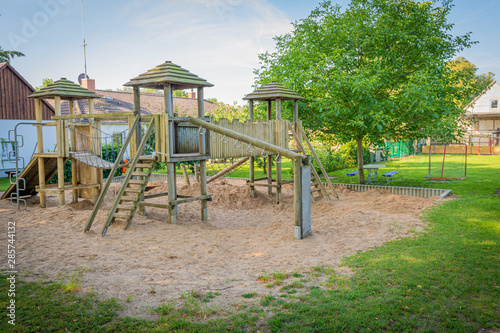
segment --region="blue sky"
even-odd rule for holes
[[[292,30],[290,22],[304,18],[318,5],[319,1],[297,0],[112,0],[106,1],[84,0],[88,74],[95,79],[98,89],[114,89],[120,87],[131,78],[169,59],[212,83],[216,86],[206,90],[205,97],[214,97],[227,103],[235,101],[242,104],[241,98],[251,91],[254,80],[253,69],[258,66],[258,53],[274,49],[272,37]],[[83,60],[81,10],[81,0],[1,0],[0,15],[0,46],[7,50],[18,50],[25,53],[26,57],[13,59],[12,64],[33,86],[40,85],[44,77],[56,79],[65,77],[75,82],[79,74],[83,72]],[[500,38],[497,32],[500,9],[500,0],[454,0],[455,7],[448,21],[455,23],[454,35],[463,34],[470,31],[478,44],[460,54],[476,65],[482,74],[490,71],[500,76]],[[348,0],[338,0],[339,5],[346,6]]]

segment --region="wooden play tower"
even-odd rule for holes
[[[35,99],[36,120],[37,138],[37,152],[34,157],[24,169],[17,178],[22,179],[25,186],[20,186],[19,182],[9,187],[1,198],[6,198],[17,191],[16,197],[30,196],[40,192],[40,207],[46,207],[46,193],[58,193],[60,206],[65,204],[64,191],[69,190],[73,191],[73,202],[77,202],[78,198],[92,199],[95,204],[102,182],[101,172],[97,169],[79,162],[72,155],[77,151],[76,133],[81,133],[91,137],[95,135],[95,131],[99,124],[94,117],[94,99],[101,97],[64,78],[63,78],[27,96]],[[49,152],[45,151],[43,140],[43,127],[56,127],[56,143],[55,151]],[[52,118],[53,122],[42,123],[41,99],[53,99],[55,106],[55,114]],[[89,114],[84,116],[89,120],[85,123],[75,122],[76,119],[81,118],[74,114],[74,100],[84,100],[88,101]],[[72,183],[64,184],[64,165],[71,157],[72,163],[71,175]],[[100,155],[100,143],[96,142],[92,145],[90,153],[96,157]],[[63,100],[69,103],[68,116],[61,116],[61,104]],[[46,185],[57,172],[58,179],[56,185]],[[71,129],[69,138],[67,128]]]

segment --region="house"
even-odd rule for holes
[[[466,114],[467,118],[472,120],[470,127],[468,129],[469,134],[473,136],[499,136],[500,132],[500,108],[499,104],[500,96],[500,84],[495,81],[490,84],[483,92],[466,107]]]
[[[27,123],[17,126],[19,144],[23,144],[19,149],[18,157],[19,165],[21,169],[30,161],[36,146],[37,140],[35,127],[28,124],[36,122],[35,111],[35,103],[33,99],[26,98],[36,90],[14,68],[9,62],[0,63],[0,134],[1,150],[0,177],[7,177],[7,172],[15,170],[15,163],[9,161],[9,155],[11,160],[14,158],[14,150],[13,143],[9,141],[9,131],[14,130],[19,123]],[[55,146],[56,142],[55,133],[55,128],[51,127],[45,127],[43,131],[47,133],[47,140],[44,140],[44,147],[50,148]],[[42,102],[42,121],[49,121],[55,113],[54,108],[44,100]],[[13,132],[11,132],[11,139],[13,139]],[[53,135],[48,134],[53,132]]]

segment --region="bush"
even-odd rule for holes
[[[354,140],[345,144],[340,148],[338,152],[340,153],[342,157],[346,159],[347,163],[347,167],[353,167],[357,166],[357,144]],[[365,164],[370,162],[370,154],[368,146],[364,145],[363,146],[363,160]]]
[[[334,151],[336,152],[331,152],[326,149],[321,147],[315,149],[317,155],[326,172],[329,172],[346,168],[349,166],[346,159],[340,152]],[[315,167],[317,167],[316,163],[314,160]]]
[[[113,163],[115,162],[117,158],[122,147],[121,143],[117,141],[107,144],[103,144],[102,147],[102,159]],[[103,179],[108,178],[111,170],[105,169],[103,171]],[[114,176],[120,176],[122,175],[120,167],[116,172]]]

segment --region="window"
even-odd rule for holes
[[[5,139],[0,139],[1,145],[1,160],[4,161],[8,161],[10,152],[13,152],[14,150],[13,143],[9,141],[3,140]],[[15,157],[14,156],[13,153],[11,153],[11,158]]]
[[[498,108],[498,100],[491,100],[491,108]]]

